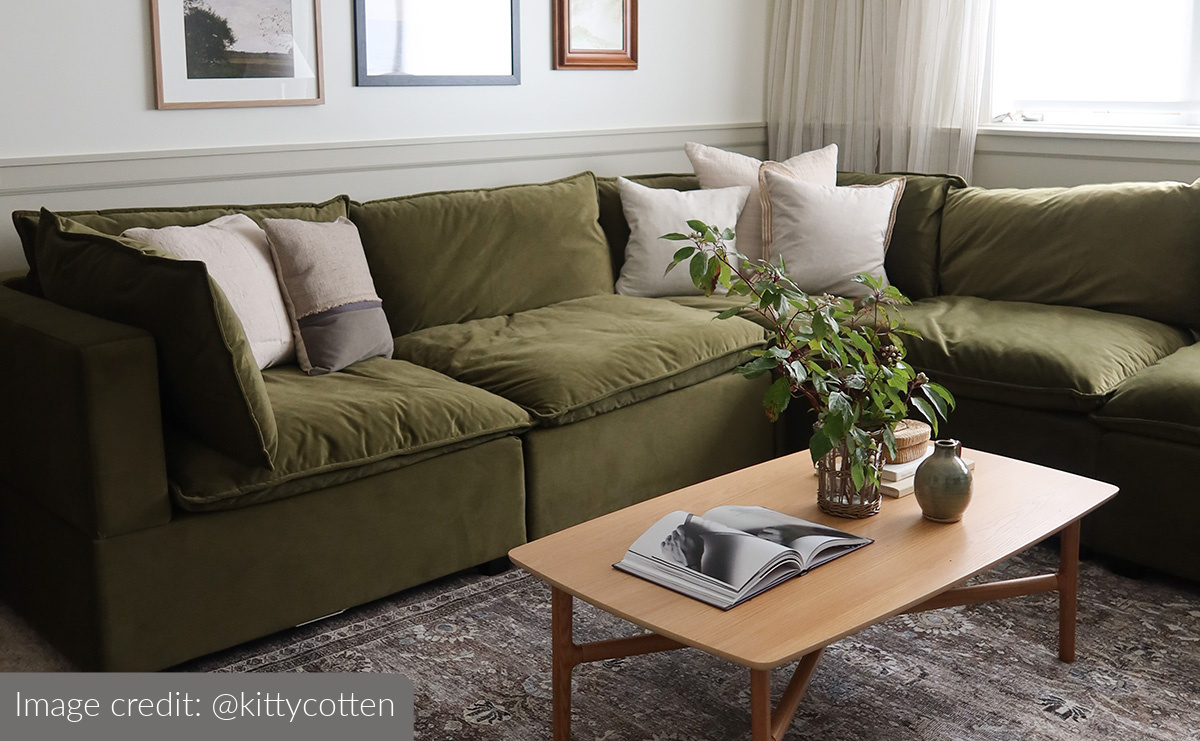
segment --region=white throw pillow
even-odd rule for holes
[[[905,182],[902,177],[874,186],[859,185],[844,187],[816,185],[795,177],[780,163],[767,163],[761,167],[761,193],[764,243],[767,259],[777,263],[781,256],[785,261],[787,275],[804,291],[811,294],[830,294],[853,298],[867,295],[866,287],[852,280],[856,275],[864,273],[887,281],[884,260]]]
[[[685,263],[667,275],[663,275],[675,253],[684,243],[661,239],[667,233],[689,233],[688,220],[699,220],[722,229],[735,225],[750,194],[750,188],[745,186],[724,189],[683,191],[650,188],[619,177],[618,185],[623,211],[631,230],[624,263],[616,284],[617,293],[630,296],[653,297],[698,294],[702,293],[693,283]]]
[[[156,229],[130,228],[122,235],[146,243],[182,259],[203,262],[212,278],[225,294],[243,326],[254,357],[260,369],[295,361],[294,337],[277,278],[265,232],[247,215],[224,216],[202,225],[187,227],[174,226]]]
[[[762,244],[762,215],[759,190],[759,171],[764,162],[752,157],[695,143],[686,143],[685,150],[703,189],[737,186],[750,186],[751,193],[737,226],[738,249],[750,259],[761,259],[764,255]],[[837,186],[837,144],[831,144],[821,149],[799,154],[783,163],[799,178],[817,185]]]

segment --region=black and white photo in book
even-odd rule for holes
[[[639,538],[615,567],[726,610],[782,582],[874,541],[816,523],[789,516],[763,507],[726,505],[710,510],[700,517],[680,510],[664,516]]]

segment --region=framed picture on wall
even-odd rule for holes
[[[355,0],[357,86],[436,85],[520,85],[519,0]]]
[[[324,103],[321,49],[320,0],[150,0],[155,63],[157,108],[163,109],[309,105]]]
[[[552,0],[553,6],[554,69],[630,70],[636,70],[638,66],[638,11],[637,0]]]

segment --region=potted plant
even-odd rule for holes
[[[905,362],[906,349],[902,337],[920,335],[906,326],[898,308],[911,302],[896,288],[866,274],[854,278],[867,289],[865,297],[851,299],[826,295],[808,295],[786,276],[786,265],[751,260],[727,245],[735,233],[694,220],[687,223],[692,232],[665,234],[662,239],[691,242],[677,250],[667,272],[686,261],[694,284],[708,295],[723,287],[731,297],[744,297],[745,302],[721,312],[716,318],[727,319],[748,310],[764,318],[770,334],[766,348],[752,351],[753,358],[737,370],[748,379],[772,372],[776,378],[764,395],[764,406],[769,419],[776,420],[794,398],[804,398],[818,414],[809,450],[819,473],[818,498],[822,511],[842,517],[865,517],[878,513],[880,503],[879,483],[885,452],[896,455],[895,427],[914,409],[936,430],[939,418],[944,419],[955,406],[953,395]]]

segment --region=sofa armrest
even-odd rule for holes
[[[152,336],[143,331],[78,312],[16,290],[12,275],[0,276],[0,494],[27,498],[93,537],[104,538],[159,525],[170,520],[155,344]]]

